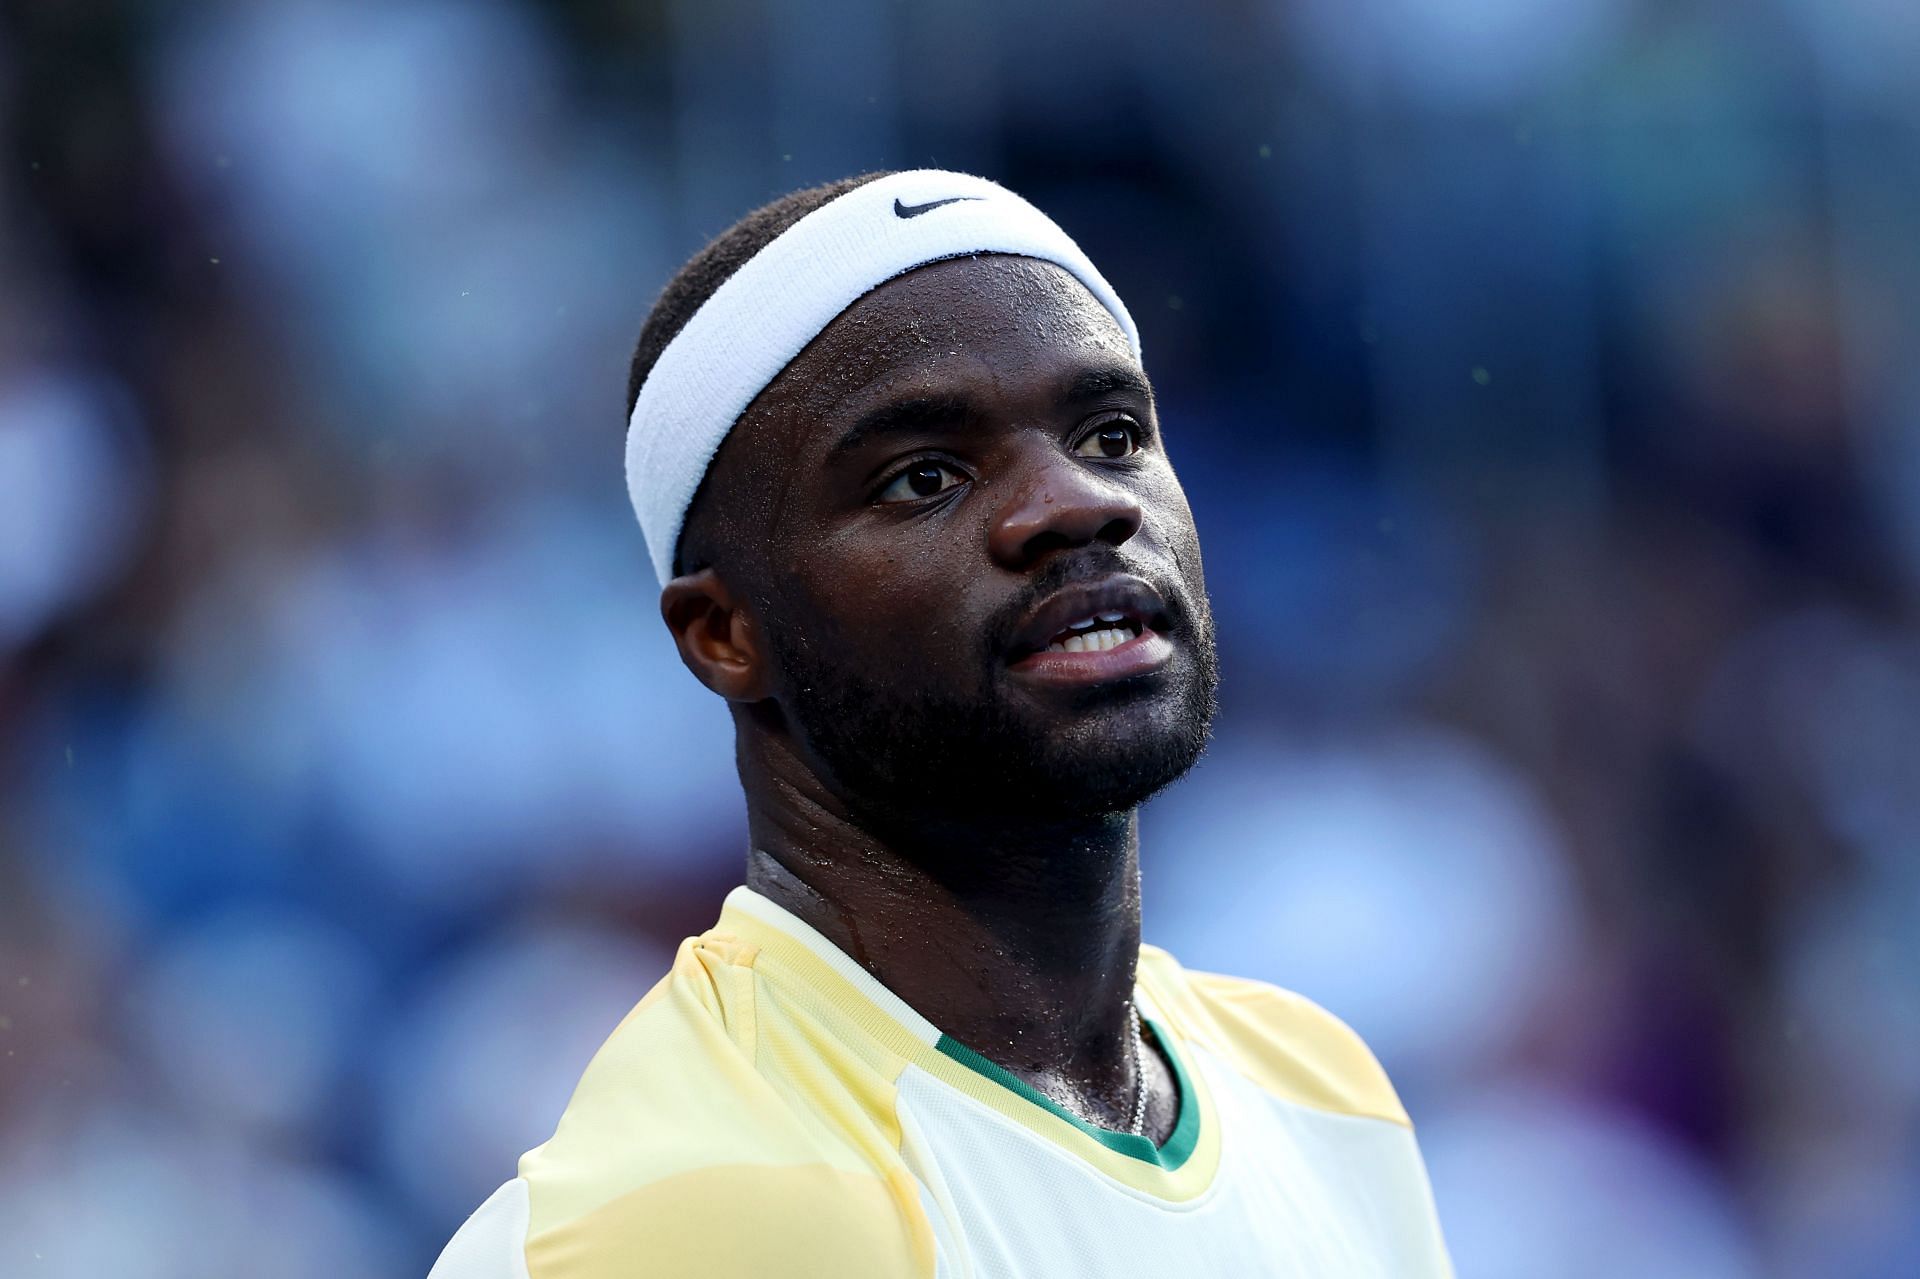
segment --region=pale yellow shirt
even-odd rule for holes
[[[1080,1276],[1365,1276],[1424,1279],[1452,1274],[1411,1125],[1382,1069],[1352,1030],[1307,999],[1261,983],[1184,970],[1163,950],[1141,947],[1136,999],[1174,1065],[1180,1093],[1177,1124],[1165,1144],[1088,1125],[943,1034],[807,925],[756,892],[731,892],[715,928],[681,944],[671,971],[621,1023],[589,1065],[552,1138],[521,1158],[518,1173],[480,1207],[447,1246],[429,1279],[640,1279],[653,1276],[992,1279]]]

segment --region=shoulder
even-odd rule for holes
[[[1264,982],[1186,969],[1165,951],[1143,944],[1140,963],[1141,981],[1172,1023],[1173,1032],[1212,1051],[1260,1089],[1284,1101],[1324,1111],[1373,1118],[1408,1126],[1409,1119],[1384,1069],[1359,1035],[1333,1014],[1306,997]]]
[[[918,1206],[886,1170],[862,1159],[803,1106],[775,1072],[763,1072],[752,945],[711,932],[682,944],[672,969],[623,1020],[591,1060],[550,1139],[521,1157],[519,1173],[476,1211],[447,1247],[431,1279],[623,1279],[628,1275],[698,1273],[716,1278],[769,1273],[800,1258],[827,1274],[916,1274],[914,1232],[902,1228],[904,1210]]]
[[[795,1271],[869,1279],[932,1274],[932,1253],[901,1228],[896,1189],[879,1177],[809,1164],[706,1166],[635,1186],[581,1215],[535,1231],[531,1225],[530,1185],[525,1177],[509,1180],[472,1214],[444,1249],[427,1279],[635,1279],[642,1275],[701,1275],[711,1279],[740,1279]]]

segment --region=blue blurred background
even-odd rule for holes
[[[620,477],[625,360],[655,292],[681,260],[740,213],[792,187],[877,167],[954,166],[1000,178],[1058,217],[1131,302],[1202,533],[1225,652],[1225,711],[1210,759],[1147,815],[1147,934],[1187,960],[1300,988],[1355,1024],[1378,1050],[1418,1123],[1462,1279],[1914,1276],[1920,1268],[1920,12],[1907,0],[1214,0],[1198,4],[525,0],[14,0],[0,27],[0,1274],[43,1279],[410,1277],[551,1125],[587,1056],[739,877],[744,833],[725,716],[675,659]]]

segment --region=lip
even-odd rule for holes
[[[1009,666],[1020,674],[1053,682],[1093,683],[1147,673],[1167,664],[1174,649],[1166,633],[1172,626],[1163,597],[1143,579],[1127,575],[1116,575],[1063,589],[1038,605],[1021,626],[1009,651]],[[1116,612],[1139,625],[1140,633],[1127,642],[1105,651],[1054,652],[1047,645],[1069,625],[1086,617]]]
[[[1011,669],[1022,677],[1057,684],[1085,684],[1100,683],[1150,673],[1166,665],[1173,655],[1173,646],[1166,636],[1148,628],[1133,639],[1105,651],[1070,652],[1036,651],[1013,662]]]

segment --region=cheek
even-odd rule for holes
[[[969,661],[980,645],[976,627],[969,623],[963,584],[969,580],[954,546],[908,535],[882,539],[863,529],[860,536],[847,533],[818,540],[804,557],[798,558],[778,587],[793,615],[815,619],[811,636],[847,655],[887,662],[947,668]]]
[[[1149,496],[1148,511],[1157,539],[1174,561],[1185,584],[1196,594],[1205,594],[1198,531],[1183,489],[1169,469],[1154,485]]]
[[[1197,544],[1197,536],[1192,513],[1183,488],[1171,468],[1162,463],[1147,478],[1141,490],[1141,499],[1149,522],[1163,541],[1171,547],[1187,548]]]

